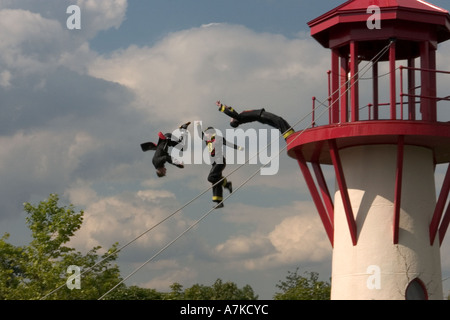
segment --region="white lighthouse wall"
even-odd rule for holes
[[[431,150],[421,147],[405,145],[398,245],[393,243],[393,235],[395,177],[397,162],[397,145],[370,145],[346,148],[339,151],[357,228],[357,245],[353,246],[340,192],[336,185],[334,223],[335,223],[333,260],[332,265],[332,299],[405,299],[405,292],[408,285],[414,278],[419,278],[426,288],[429,299],[443,299],[441,276],[440,250],[437,241],[431,247],[428,229],[436,202],[433,156]]]

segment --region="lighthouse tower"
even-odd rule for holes
[[[329,123],[319,125],[313,120],[311,128],[288,137],[288,155],[297,160],[333,249],[331,284],[331,299],[443,299],[440,254],[440,248],[450,221],[450,205],[446,205],[450,187],[450,110],[449,94],[438,95],[437,79],[450,76],[448,72],[436,70],[436,55],[438,44],[450,39],[450,16],[448,11],[422,0],[351,0],[308,23],[313,37],[324,47],[331,50],[331,69],[329,73]],[[322,170],[327,165],[334,169],[336,186],[329,186]],[[435,172],[438,165],[447,169],[443,184],[436,187]]]

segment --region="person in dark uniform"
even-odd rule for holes
[[[246,110],[240,113],[239,113],[231,107],[223,104],[219,101],[215,102],[219,108],[219,111],[224,113],[232,118],[230,122],[230,125],[235,128],[242,124],[256,121],[265,124],[269,125],[279,130],[285,139],[295,132],[286,120],[281,117],[269,112],[265,111],[265,109]]]
[[[207,146],[210,155],[212,159],[212,166],[207,178],[208,181],[213,185],[212,190],[212,201],[218,204],[213,208],[220,208],[224,207],[223,200],[223,188],[227,188],[231,194],[232,192],[232,182],[223,177],[223,171],[226,166],[226,160],[222,153],[222,146],[225,145],[241,151],[243,148],[229,142],[224,137],[217,137],[214,127],[209,127],[204,131],[202,133],[202,140],[204,140]]]
[[[152,162],[156,170],[157,177],[164,177],[166,173],[165,163],[167,162],[180,168],[184,168],[184,164],[180,161],[171,157],[169,153],[169,147],[177,147],[180,143],[184,144],[184,136],[188,126],[189,126],[190,122],[188,122],[179,127],[181,130],[181,136],[178,140],[174,139],[171,133],[164,134],[161,132],[158,133],[158,143],[156,144],[152,142],[146,142],[141,144],[141,148],[143,152],[150,151],[155,151]]]

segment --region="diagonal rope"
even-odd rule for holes
[[[215,186],[222,182],[248,163],[256,157],[263,151],[270,147],[275,140],[273,140],[261,150],[242,164],[233,170],[219,181],[203,191],[192,199],[187,202],[178,209],[119,248],[107,255],[102,259],[81,273],[79,276],[91,271],[96,266],[105,261],[113,255],[118,253],[166,221],[208,192]],[[215,208],[213,207],[199,219],[174,239],[167,244],[154,255],[117,284],[98,299],[101,300],[108,294],[136,273],[160,254],[207,217]],[[335,93],[340,91],[342,87],[347,86],[345,91],[340,93],[339,99],[351,89],[353,85],[348,86],[348,84],[357,76],[355,83],[360,80],[358,76],[361,72],[363,75],[369,70],[362,72],[366,68],[372,63],[378,61],[387,51],[393,42],[392,41],[384,48],[371,60],[362,68],[331,94],[328,98],[332,97]],[[295,135],[293,139],[273,157],[252,174],[252,175],[234,190],[236,191],[241,188],[258,174],[262,168],[266,167],[275,157],[279,157],[281,153],[289,147],[299,136],[313,125],[313,121]],[[278,140],[284,134],[302,122],[314,112],[319,107],[316,107],[296,122],[286,132],[279,134]],[[321,118],[331,107],[332,105],[327,106],[327,105],[316,98],[320,105],[325,106],[325,108],[314,121]],[[56,292],[67,284],[63,284],[41,298],[41,300],[45,299],[52,294]],[[235,193],[235,191],[224,198],[218,205],[222,203]]]
[[[179,239],[197,225],[208,216],[211,212],[215,210],[215,207],[211,208],[211,209],[179,235],[167,244],[155,254],[132,272],[99,298],[100,301],[120,285],[123,283],[149,263],[168,248]],[[235,191],[227,196],[220,202],[216,205],[222,204],[226,200],[233,195],[246,184],[251,180],[259,173],[261,169],[267,166],[275,157],[273,157],[251,175],[242,183],[237,187]],[[284,147],[280,150],[276,156],[278,156],[301,134],[310,126],[306,127],[297,135]],[[325,108],[319,116],[319,119],[327,110]]]
[[[168,243],[154,255],[142,264],[121,281],[99,298],[100,301],[116,288],[123,283],[149,263],[168,248],[179,239],[197,225],[209,215],[215,208],[214,206],[199,219],[174,239]],[[313,124],[311,123],[295,135],[294,138],[289,141],[286,146],[281,149],[276,156],[272,158],[264,164],[259,168],[242,183],[236,188],[236,192],[240,189],[251,180],[260,172],[262,168],[266,167],[274,158],[279,156],[283,152],[304,132]],[[331,107],[331,105],[325,108],[319,115],[318,118],[322,117]],[[219,205],[236,193],[234,192],[226,196],[220,203],[216,204]],[[236,169],[227,176],[228,177],[244,165],[244,164]],[[292,129],[296,125],[303,120],[296,122],[296,124],[290,128]],[[346,93],[351,87],[350,85],[345,92]],[[274,142],[272,141],[266,148]],[[263,151],[259,151],[257,154],[261,153]],[[280,138],[284,134],[280,134]],[[383,54],[377,56],[381,57]],[[390,44],[386,47],[389,48]],[[318,103],[325,105],[321,102]]]

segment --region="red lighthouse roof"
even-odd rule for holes
[[[366,10],[369,6],[373,5],[377,5],[381,8],[403,8],[414,9],[422,11],[427,11],[443,13],[448,13],[448,11],[423,0],[352,0],[345,3],[337,9],[342,11],[363,9]]]
[[[342,45],[342,42],[351,38],[354,40],[365,40],[369,41],[392,37],[399,38],[406,38],[412,40],[422,40],[414,37],[429,37],[432,33],[434,41],[441,42],[450,39],[450,16],[448,11],[435,5],[423,0],[350,0],[309,22],[308,25],[311,29],[311,35],[326,48],[334,47]],[[367,9],[371,6],[377,6],[380,10],[380,20],[382,25],[381,30],[369,30],[366,24],[368,19],[373,15],[373,11]],[[345,34],[341,31],[344,29],[352,30],[352,34]],[[348,28],[348,24],[352,24],[352,28]]]

